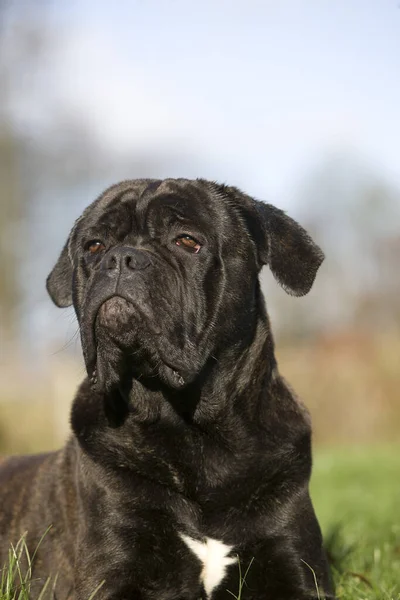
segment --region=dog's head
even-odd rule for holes
[[[47,280],[47,290],[57,306],[66,307],[73,304],[79,321],[85,362],[89,376],[96,374],[100,388],[107,390],[119,384],[125,372],[136,378],[152,379],[179,390],[197,377],[211,356],[216,356],[221,348],[229,344],[249,344],[259,312],[258,272],[266,263],[278,281],[289,294],[304,295],[311,287],[324,256],[302,227],[275,207],[252,199],[235,188],[201,180],[162,180],[135,180],[123,182],[110,188],[88,207],[76,222],[58,261]]]

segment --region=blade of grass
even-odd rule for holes
[[[307,562],[302,559],[301,560],[311,571],[313,575],[315,585],[317,593],[317,596],[318,600],[321,600],[319,589],[319,588],[315,571]]]

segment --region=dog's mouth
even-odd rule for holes
[[[105,334],[107,338],[123,356],[127,357],[134,355],[139,356],[144,349],[140,348],[132,352],[129,343],[125,343],[124,336],[135,338],[139,329],[143,330],[143,323],[145,323],[145,328],[150,334],[156,345],[160,345],[161,330],[146,308],[125,297],[118,295],[112,295],[101,303],[94,312],[93,323],[86,344],[87,371],[92,385],[101,388],[107,388],[107,381],[104,372],[104,362],[111,362],[111,356],[105,360],[103,356],[99,355],[99,340]],[[186,383],[186,378],[176,370],[169,360],[162,357],[163,370],[169,385],[176,389],[181,389]],[[104,348],[101,354],[105,353]],[[120,378],[123,379],[123,373]],[[126,363],[129,361],[121,361]]]
[[[102,303],[95,318],[95,323],[102,327],[105,327],[110,330],[116,329],[119,327],[128,325],[132,317],[132,313],[135,308],[132,302],[120,296],[113,296]]]
[[[155,325],[149,314],[146,314],[146,310],[142,310],[129,298],[128,298],[114,292],[104,297],[95,301],[92,296],[89,302],[82,314],[82,322],[81,329],[84,335],[83,343],[83,347],[86,365],[89,376],[93,376],[96,367],[98,356],[98,351],[97,353],[99,338],[105,332],[113,339],[114,343],[118,343],[119,336],[128,330],[134,331],[140,322],[146,319],[149,329],[153,334],[157,335],[161,332]]]

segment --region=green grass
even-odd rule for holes
[[[322,527],[333,568],[338,598],[345,600],[400,600],[400,447],[371,447],[363,450],[345,449],[316,453],[311,490],[316,511]]]
[[[315,508],[322,527],[333,568],[338,598],[342,600],[400,600],[400,447],[371,447],[363,450],[338,449],[317,452],[314,461],[314,471],[311,488]],[[23,538],[16,548],[10,548],[8,564],[0,571],[0,600],[30,600],[30,559]],[[44,592],[48,593],[53,584],[50,580],[43,583]],[[232,596],[240,599],[242,589]],[[24,572],[21,566],[21,558],[27,566]]]
[[[19,541],[16,546],[11,546],[8,552],[8,561],[0,573],[0,600],[29,600],[31,596],[31,587],[34,581],[32,577],[32,567],[35,555],[40,546],[41,540],[38,545],[34,553],[30,554],[25,541],[25,535]],[[39,593],[38,600],[42,600],[44,598],[51,581],[50,577],[41,584],[41,589]],[[53,586],[57,583],[55,578]],[[42,538],[47,534],[47,530]]]

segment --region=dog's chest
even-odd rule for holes
[[[208,600],[212,598],[213,591],[221,584],[225,577],[227,572],[227,567],[237,561],[237,557],[232,556],[233,547],[225,544],[221,541],[207,537],[202,541],[194,539],[184,534],[180,534],[180,537],[187,546],[190,552],[200,561],[202,568],[200,575],[200,582],[203,587]]]

